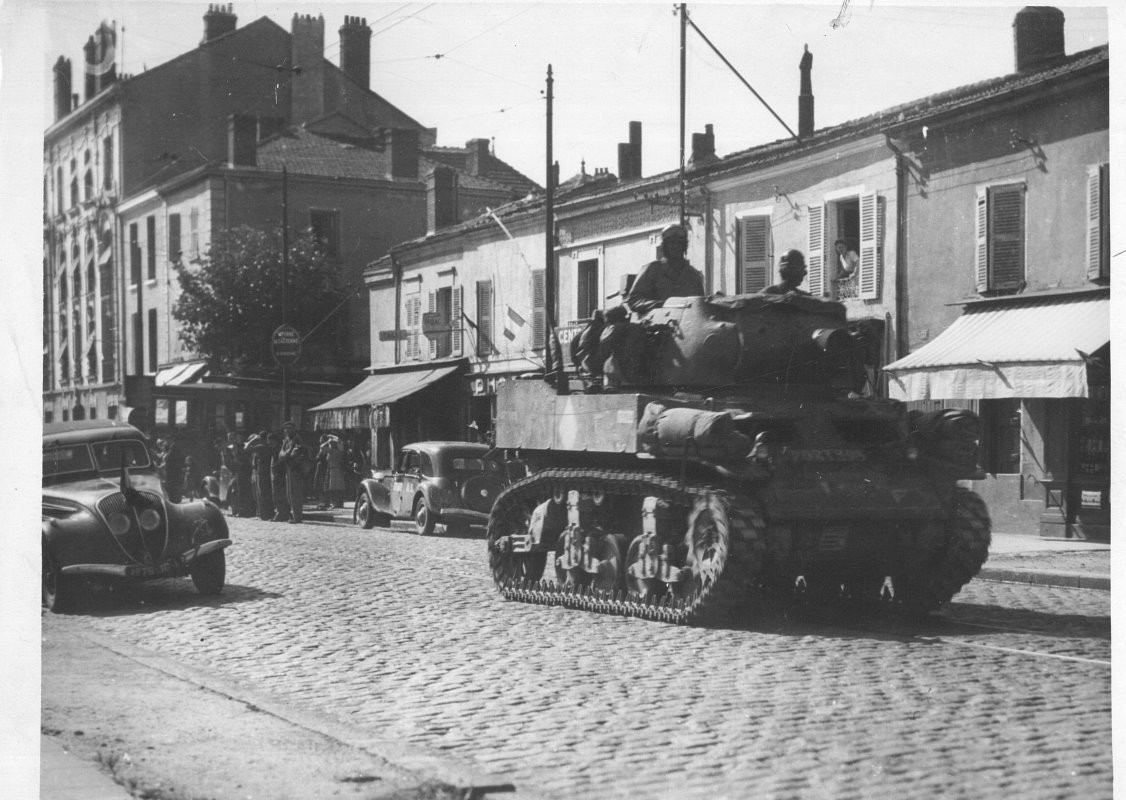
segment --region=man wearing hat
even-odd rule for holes
[[[288,421],[283,424],[284,436],[279,454],[279,461],[284,464],[286,472],[287,499],[290,513],[289,523],[301,523],[303,519],[303,507],[305,496],[305,473],[306,463],[311,461],[311,456],[300,440],[295,422]]]
[[[784,294],[793,293],[805,296],[809,293],[799,288],[807,274],[807,270],[804,255],[798,249],[791,249],[781,257],[779,273],[782,279],[779,283],[769,286],[763,292],[767,294]]]
[[[625,300],[626,305],[636,314],[643,314],[662,305],[669,297],[695,297],[705,295],[702,273],[688,263],[685,257],[688,245],[687,231],[682,224],[670,224],[661,231],[663,258],[649,263],[636,278]]]

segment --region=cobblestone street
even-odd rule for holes
[[[1111,797],[1110,592],[973,581],[939,617],[912,629],[902,623],[840,621],[835,615],[805,615],[801,621],[774,620],[757,628],[689,628],[502,601],[493,590],[482,538],[418,537],[404,528],[371,530],[314,522],[299,526],[230,519],[234,546],[228,552],[228,587],[218,599],[201,599],[187,580],[160,582],[122,596],[95,597],[82,620],[103,633],[245,682],[294,704],[336,716],[353,725],[506,773],[520,790],[557,798],[622,797],[1089,797]]]

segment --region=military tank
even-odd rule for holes
[[[749,612],[772,597],[891,607],[914,613],[929,613],[948,601],[982,568],[990,542],[990,519],[983,501],[957,481],[982,476],[977,461],[980,428],[977,416],[967,410],[912,411],[899,401],[864,396],[864,357],[872,345],[862,325],[848,322],[843,304],[793,293],[671,299],[636,322],[618,322],[617,343],[599,383],[567,381],[562,391],[540,377],[508,381],[498,388],[496,446],[527,466],[528,474],[501,493],[491,513],[487,533],[489,562],[497,588],[508,599],[683,623],[701,623],[724,614]]]

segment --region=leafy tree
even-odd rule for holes
[[[217,233],[207,253],[197,262],[176,265],[181,292],[172,314],[181,324],[179,335],[182,342],[222,372],[245,375],[277,370],[271,347],[272,332],[282,323],[282,258],[280,229],[268,231],[242,226]],[[288,269],[288,322],[304,337],[299,365],[323,365],[341,359],[340,337],[344,308],[338,308],[346,296],[337,267],[328,262],[309,231],[291,238]]]

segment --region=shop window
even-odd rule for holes
[[[1087,246],[1086,261],[1087,279],[1094,281],[1104,281],[1109,279],[1110,256],[1109,247],[1109,164],[1091,166],[1088,170]]]
[[[737,292],[747,294],[760,292],[769,285],[772,273],[771,234],[771,217],[767,215],[757,215],[740,218],[737,222],[738,236],[738,259]]]
[[[593,317],[593,313],[598,307],[598,259],[590,259],[578,262],[576,279],[577,285],[576,310],[575,314],[577,320],[586,320]]]
[[[1025,273],[1024,232],[1025,187],[1022,183],[986,187],[978,191],[976,215],[976,236],[975,281],[977,290],[982,293],[1018,291],[1023,285]]]
[[[476,354],[482,357],[487,357],[494,352],[492,315],[493,297],[493,285],[491,281],[477,281],[476,286],[476,317],[477,333]]]
[[[980,400],[980,411],[982,426],[982,465],[986,472],[993,474],[1015,474],[1020,472],[1021,430],[1021,404],[1020,399]]]
[[[332,259],[340,256],[340,216],[338,210],[310,209],[310,225],[313,237],[324,254]]]

